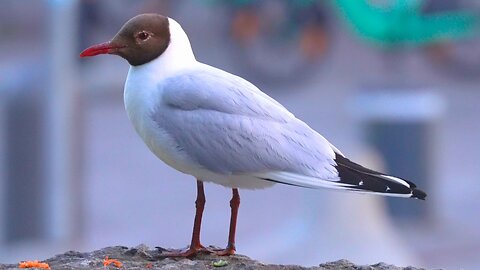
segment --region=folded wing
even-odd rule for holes
[[[348,160],[322,136],[292,114],[277,102],[243,79],[214,68],[183,73],[168,79],[162,83],[162,103],[152,115],[154,121],[173,138],[179,151],[184,151],[198,167],[218,174],[229,175],[244,175],[279,183],[311,188],[330,188],[361,192],[371,192],[385,195],[411,197],[425,197],[418,192],[414,192],[415,186],[410,182],[370,170]]]
[[[157,124],[167,131],[176,142],[177,146],[196,162],[198,166],[216,173],[225,174],[251,175],[258,173],[273,171],[285,171],[298,173],[326,180],[335,180],[337,176],[333,161],[334,153],[328,141],[301,121],[296,118],[281,105],[263,93],[247,81],[223,71],[211,68],[203,71],[186,72],[166,80],[162,84],[162,103],[152,115]]]

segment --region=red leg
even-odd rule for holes
[[[235,246],[235,242],[236,226],[239,206],[240,204],[240,198],[239,193],[237,188],[233,188],[232,191],[232,198],[230,202],[231,210],[231,215],[230,226],[228,242],[226,249],[214,252],[218,255],[223,256],[233,255],[236,251]]]
[[[200,242],[200,238],[201,224],[205,203],[206,201],[204,191],[203,183],[204,182],[197,180],[197,198],[195,202],[196,208],[196,212],[194,222],[194,224],[190,249],[194,249],[198,250],[204,248]]]
[[[196,255],[199,252],[206,250],[201,244],[200,241],[201,222],[205,204],[206,201],[204,191],[203,182],[197,179],[197,198],[195,202],[196,208],[196,212],[194,222],[192,237],[191,243],[189,248],[185,251],[177,252],[172,252],[163,254],[160,256],[171,257],[188,257]]]

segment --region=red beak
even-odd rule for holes
[[[115,45],[110,42],[106,42],[96,45],[94,45],[86,49],[82,52],[81,51],[80,57],[86,57],[95,56],[101,54],[110,54],[114,53],[119,49],[124,47],[125,46],[121,46]]]

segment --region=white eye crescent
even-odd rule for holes
[[[136,35],[137,39],[142,40],[140,41],[144,41],[146,40],[151,36],[150,33],[149,33],[145,31],[142,31],[140,32]]]

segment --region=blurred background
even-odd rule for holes
[[[279,185],[266,190],[242,191],[237,236],[238,252],[268,263],[313,265],[343,258],[362,264],[383,261],[394,264],[453,269],[478,269],[480,265],[480,168],[477,158],[480,148],[479,104],[480,62],[479,2],[475,0],[330,0],[231,0],[144,0],[140,1],[116,0],[5,0],[0,5],[0,262],[13,263],[27,259],[43,259],[68,250],[86,251],[112,245],[136,246],[142,242],[152,247],[185,247],[190,241],[196,191],[195,179],[169,168],[154,156],[135,133],[124,111],[122,91],[129,64],[119,58],[107,56],[79,60],[78,53],[89,45],[109,40],[128,19],[140,13],[155,12],[170,16],[180,22],[190,38],[197,59],[248,79],[277,100],[357,162],[411,180],[428,193],[426,202],[320,190],[311,190]],[[207,201],[202,230],[203,244],[225,246],[228,233],[230,190],[216,185],[206,184]]]

